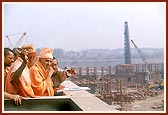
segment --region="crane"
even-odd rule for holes
[[[132,39],[131,41],[133,44],[137,52],[142,60],[148,67],[148,72],[146,78],[146,80],[150,80],[151,79],[151,75],[149,62],[142,53],[141,51],[134,42]]]
[[[147,60],[144,55],[143,55],[141,51],[134,42],[132,39],[131,41],[136,49],[143,62],[146,64],[149,64]]]
[[[23,32],[21,36],[18,40],[14,46],[10,40],[9,36],[12,36],[10,35],[8,35],[6,36],[9,42],[9,44],[11,48],[12,49],[16,47],[19,47],[20,46],[23,39],[26,34],[26,32]],[[19,33],[18,33],[16,34],[21,34]],[[15,34],[14,34],[13,35],[17,35]]]
[[[15,47],[19,47],[20,46],[23,39],[26,34],[26,32],[24,32],[15,45]]]
[[[6,36],[9,42],[10,47],[13,48],[14,47],[12,43],[9,38],[9,36]]]

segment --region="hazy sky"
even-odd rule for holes
[[[72,2],[66,3],[60,3],[56,2],[54,3],[41,3],[17,4],[19,3],[4,4],[3,25],[3,30],[4,46],[9,46],[8,40],[4,36],[22,32],[27,32],[25,38],[22,43],[33,43],[36,48],[46,47],[57,48],[61,48],[68,51],[70,50],[74,50],[76,51],[84,49],[107,49],[124,48],[124,22],[127,21],[128,22],[129,32],[130,39],[134,40],[134,41],[139,48],[163,48],[164,44],[166,28],[165,20],[166,18],[165,8],[166,2],[155,3],[151,2],[147,3],[119,3],[109,2],[77,3]],[[21,34],[18,37],[10,36],[11,41],[16,42]],[[131,47],[134,47],[131,42]]]

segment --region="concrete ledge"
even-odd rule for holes
[[[75,90],[71,91],[64,91],[67,97],[71,98],[83,111],[119,111],[117,110],[116,110],[114,106],[110,105],[107,104],[98,98],[88,92],[84,90],[78,90],[74,91]],[[67,87],[72,88],[78,87],[77,85],[70,81],[66,81],[61,84]]]
[[[18,106],[16,106],[13,101],[14,100],[8,100],[6,99],[4,103],[4,111],[82,111],[82,109],[80,109],[78,105],[77,105],[69,98],[65,96],[56,96],[52,97],[48,97],[32,98],[27,98],[23,100],[22,99],[22,104]]]
[[[63,92],[67,95],[65,96],[52,96],[54,97],[45,96],[37,98],[27,98],[23,100],[22,99],[22,103],[20,106],[16,106],[13,101],[14,100],[5,99],[4,102],[4,110],[5,112],[14,111],[25,111],[29,112],[34,111],[117,111],[114,106],[109,105],[104,102],[88,92],[84,90],[79,90],[77,85],[73,83],[70,81],[65,81],[61,84],[68,88],[73,89],[78,89],[76,90],[66,90]]]

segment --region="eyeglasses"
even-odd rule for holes
[[[49,59],[45,59],[45,62],[47,62],[51,63],[53,61]]]

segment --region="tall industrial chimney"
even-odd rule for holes
[[[124,52],[125,64],[131,64],[131,54],[130,47],[129,34],[128,26],[128,22],[126,21],[124,24],[124,39],[125,37],[124,42]]]

